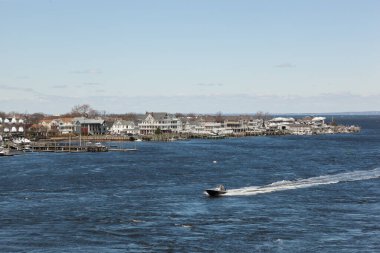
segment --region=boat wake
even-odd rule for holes
[[[380,167],[372,170],[354,171],[353,172],[341,173],[333,175],[326,175],[317,177],[313,177],[305,179],[300,179],[292,181],[280,181],[270,184],[262,186],[254,186],[228,190],[224,196],[245,196],[261,194],[294,189],[304,188],[316,186],[321,185],[333,184],[341,182],[346,182],[372,179],[380,177]]]

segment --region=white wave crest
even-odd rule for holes
[[[341,182],[345,182],[372,179],[380,177],[380,167],[372,170],[364,170],[342,173],[337,174],[333,175],[327,175],[316,177],[309,178],[305,179],[300,179],[292,181],[288,181],[284,180],[272,183],[267,185],[261,186],[254,186],[228,190],[224,196],[243,196],[254,195],[273,192],[280,191],[295,189],[304,188],[321,185],[333,184]]]

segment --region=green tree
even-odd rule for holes
[[[158,135],[162,134],[162,132],[160,128],[159,127],[155,130],[155,134]]]

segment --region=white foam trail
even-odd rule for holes
[[[341,182],[345,182],[372,179],[380,177],[380,167],[372,170],[354,171],[353,172],[341,173],[333,175],[328,175],[304,179],[300,179],[292,181],[279,181],[268,185],[247,187],[236,189],[232,189],[228,190],[224,196],[243,196],[254,195],[273,192],[294,189],[304,188],[321,185],[333,184]]]

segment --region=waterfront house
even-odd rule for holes
[[[50,130],[58,127],[58,122],[55,121],[56,118],[46,117],[38,121],[38,125],[39,125],[47,129],[48,132]]]
[[[230,130],[232,130],[233,133],[240,133],[247,132],[249,129],[249,122],[251,119],[251,117],[242,115],[240,116],[230,116],[224,120],[223,124],[225,129]]]
[[[327,118],[323,117],[314,117],[312,120],[312,124],[315,126],[325,126],[325,119]]]
[[[183,127],[181,132],[185,133],[200,134],[205,133],[203,122],[197,121],[199,120],[191,119],[187,119],[183,126]]]
[[[176,116],[171,114],[165,113],[154,112],[148,113],[147,111],[145,119],[142,120],[138,125],[138,126],[140,130],[140,134],[145,135],[154,134],[157,129],[159,129],[163,133],[180,132],[182,129],[182,123],[180,119],[175,117]]]
[[[74,118],[70,117],[63,117],[65,118],[61,118],[54,120],[58,126],[58,130],[60,134],[69,134],[74,133],[75,127],[74,122],[73,124]]]
[[[7,117],[3,119],[1,119],[0,124],[0,135],[2,135],[4,137],[10,137],[8,138],[15,137],[22,137],[24,134],[25,125],[24,120],[20,118],[16,118],[16,116],[12,117]]]
[[[80,133],[84,134],[85,135],[102,135],[106,133],[105,121],[102,119],[90,119],[82,117],[78,117],[80,118],[74,118],[74,121],[73,121],[75,129],[75,133],[79,134]]]
[[[295,124],[295,120],[294,118],[290,118],[278,117],[270,120],[268,125],[269,129],[273,129],[284,130],[288,129],[288,125],[293,124]]]
[[[120,120],[116,120],[118,121],[115,121],[110,129],[110,133],[116,135],[122,135],[120,134],[126,135],[124,134],[133,135],[137,135],[139,132],[139,130],[136,125],[133,121]]]
[[[307,124],[287,124],[286,126],[286,130],[288,130],[290,134],[299,135],[311,135],[313,132],[312,126],[311,126]]]
[[[203,128],[206,131],[211,133],[215,133],[215,134],[217,133],[223,129],[225,128],[223,127],[222,123],[218,122],[202,122]]]
[[[251,119],[247,122],[248,128],[248,130],[252,131],[265,128],[264,124],[264,120],[262,119]]]
[[[40,124],[32,124],[28,129],[28,135],[32,138],[37,139],[46,138],[48,134],[47,135],[48,131],[47,127],[44,126]]]

